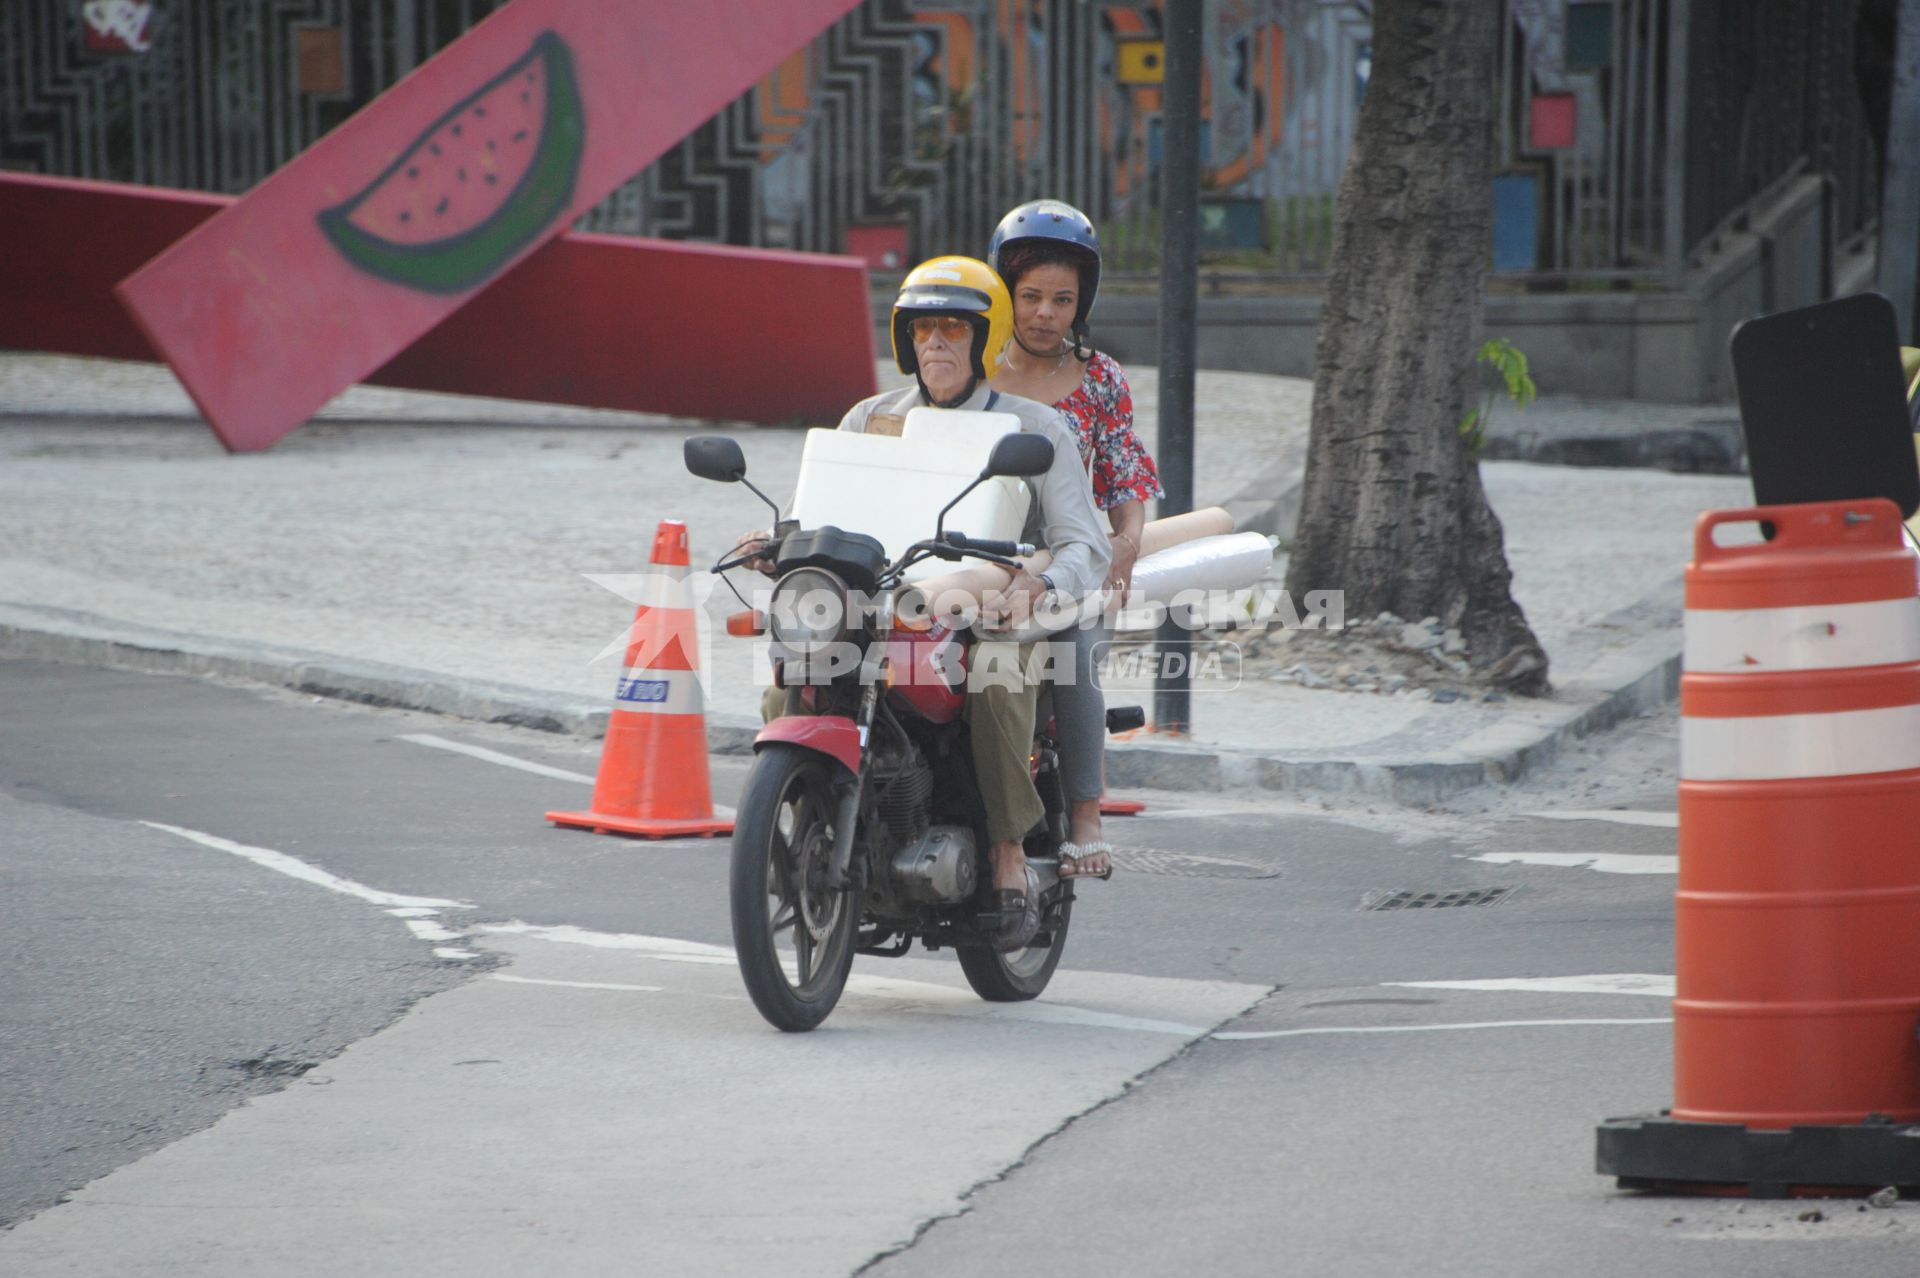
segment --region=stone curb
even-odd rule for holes
[[[1114,787],[1188,790],[1260,789],[1374,797],[1410,806],[1427,806],[1483,784],[1512,782],[1555,760],[1565,745],[1676,699],[1681,665],[1680,637],[1675,631],[1651,635],[1604,659],[1560,687],[1556,700],[1510,712],[1522,719],[1482,730],[1438,757],[1389,759],[1291,757],[1244,750],[1161,744],[1116,743],[1108,748],[1107,775]]]
[[[1480,455],[1482,460],[1506,460],[1581,467],[1653,469],[1674,473],[1720,474],[1733,475],[1748,473],[1744,442],[1736,423],[1727,429],[1702,426],[1631,433],[1548,436],[1525,432],[1488,437]]]
[[[1511,711],[1519,721],[1499,724],[1462,741],[1443,757],[1402,759],[1304,758],[1169,742],[1114,742],[1108,749],[1107,776],[1114,787],[1206,791],[1251,789],[1364,795],[1418,807],[1489,782],[1511,782],[1554,759],[1563,745],[1675,699],[1680,672],[1680,635],[1662,630],[1606,657],[1562,685],[1556,700]],[[244,643],[126,623],[69,610],[0,603],[0,655],[154,673],[210,676],[273,686],[309,695],[594,738],[604,735],[609,715],[605,705],[564,694],[271,645]],[[722,754],[746,753],[759,725],[743,715],[707,715],[709,749]]]

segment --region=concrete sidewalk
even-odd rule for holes
[[[232,676],[373,702],[587,733],[602,726],[632,605],[584,575],[640,572],[658,519],[687,520],[696,564],[716,557],[739,530],[763,524],[765,510],[745,489],[692,481],[678,460],[684,434],[718,425],[357,387],[271,453],[226,457],[164,368],[28,355],[0,355],[0,652]],[[1484,465],[1487,488],[1505,524],[1516,594],[1552,658],[1555,695],[1542,701],[1424,701],[1416,689],[1366,695],[1255,676],[1229,691],[1196,690],[1191,742],[1146,737],[1112,747],[1112,784],[1201,789],[1246,786],[1356,791],[1417,803],[1526,770],[1569,739],[1666,700],[1677,680],[1681,569],[1698,512],[1751,501],[1745,478],[1493,462]],[[1206,372],[1199,377],[1196,489],[1200,504],[1227,502],[1250,524],[1278,524],[1304,459],[1310,387],[1298,379]],[[1623,434],[1724,426],[1731,409],[1545,400],[1506,421],[1544,439],[1601,423]],[[719,748],[743,748],[753,729],[758,645],[720,636],[702,655],[711,677],[710,732]],[[789,494],[803,436],[796,432],[725,426],[743,442],[752,475],[778,499]],[[1153,438],[1153,370],[1132,369],[1142,432]],[[706,605],[715,619],[739,605],[723,590]]]

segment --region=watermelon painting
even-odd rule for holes
[[[570,205],[584,147],[584,115],[571,53],[559,36],[548,30],[537,37],[526,54],[436,120],[359,194],[317,215],[322,231],[349,261],[375,276],[431,293],[458,293],[488,280]]]

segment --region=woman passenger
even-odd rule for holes
[[[1082,461],[1089,468],[1096,504],[1109,517],[1112,559],[1106,582],[1125,598],[1139,551],[1146,501],[1164,496],[1152,458],[1133,429],[1133,407],[1128,383],[1118,362],[1086,345],[1087,323],[1100,281],[1101,261],[1097,232],[1084,213],[1059,201],[1039,200],[1016,207],[1004,216],[989,242],[988,260],[1006,282],[1013,301],[1014,338],[1001,371],[990,382],[995,389],[1057,407],[1077,432]],[[1110,876],[1112,847],[1104,840],[1100,809],[1105,738],[1105,699],[1095,677],[1093,647],[1107,633],[1101,628],[1076,628],[1072,635],[1074,677],[1055,682],[1052,692],[1065,797],[1069,805],[1069,841],[1061,850],[1061,875]]]

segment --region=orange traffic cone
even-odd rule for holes
[[[702,695],[697,673],[698,648],[692,603],[685,586],[689,563],[686,525],[681,520],[661,521],[650,558],[657,572],[638,607],[604,743],[590,810],[548,812],[545,817],[556,825],[657,838],[728,834],[734,823],[715,817],[711,800]]]

